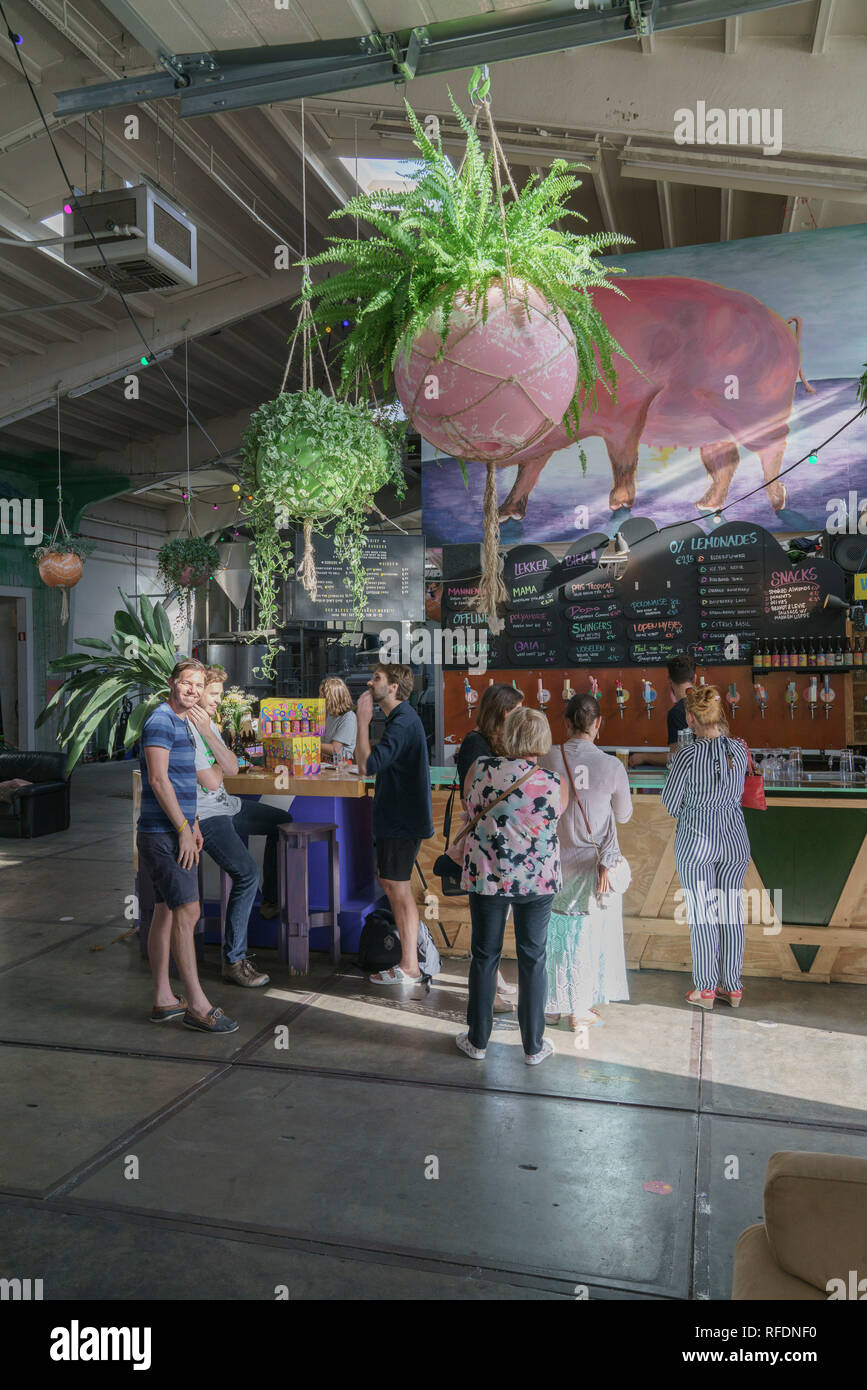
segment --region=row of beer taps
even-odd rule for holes
[[[823,705],[826,719],[830,718],[830,709],[837,695],[831,686],[829,675],[813,675],[799,697],[796,681],[787,682],[784,697],[793,721],[800,697],[806,702],[813,720],[817,706]],[[641,683],[641,698],[644,703],[649,721],[658,694],[651,680],[645,679]],[[734,722],[741,699],[736,682],[730,682],[724,697],[729,709],[730,717]],[[615,700],[621,720],[630,697],[629,691],[618,676],[615,687]],[[472,717],[480,695],[464,677],[464,690],[468,717]],[[767,688],[757,681],[754,685],[754,696],[763,720],[769,701]],[[537,680],[536,703],[546,715],[552,693],[544,687],[541,675]],[[576,693],[567,677],[560,693],[565,705]],[[589,692],[600,701],[599,682],[591,675],[589,679]],[[528,701],[525,693],[513,678],[511,685]],[[698,685],[706,684],[704,677],[699,677]],[[493,678],[489,678],[488,685],[495,684]]]

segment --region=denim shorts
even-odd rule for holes
[[[152,885],[155,904],[164,904],[174,910],[186,904],[199,901],[198,867],[194,865],[188,869],[182,868],[178,862],[179,845],[176,832],[140,832],[136,835],[140,869],[149,875]]]

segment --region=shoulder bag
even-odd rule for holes
[[[741,806],[748,809],[759,810],[767,810],[767,805],[765,793],[764,777],[756,771],[751,752],[745,740],[737,739],[746,749],[748,761],[748,771],[745,777]]]
[[[582,816],[588,837],[596,852],[597,860],[597,892],[602,865],[599,847],[593,839],[586,812],[574,786],[570,769],[565,754],[564,746],[560,744],[559,749],[566,771],[570,796],[574,796],[576,804]],[[627,892],[631,882],[631,867],[623,855],[614,865],[607,868],[610,891],[620,894]]]

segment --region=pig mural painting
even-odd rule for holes
[[[617,359],[618,383],[616,404],[600,390],[595,409],[582,415],[578,439],[600,436],[606,445],[614,478],[608,503],[613,511],[632,508],[635,500],[639,444],[698,448],[709,477],[708,489],[694,505],[708,513],[724,505],[743,449],[756,453],[760,460],[769,504],[778,512],[787,505],[787,490],[778,476],[783,462],[795,387],[799,377],[810,394],[814,392],[801,371],[800,319],[783,319],[754,296],[708,281],[684,277],[625,277],[618,283],[627,298],[603,289],[594,291],[594,300],[610,330],[631,362]],[[528,498],[550,456],[573,442],[561,423],[548,433],[542,444],[511,459],[508,466],[518,464],[518,477],[500,509],[500,519],[523,519]]]

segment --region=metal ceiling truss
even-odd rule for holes
[[[627,38],[645,40],[657,32],[798,4],[802,0],[622,0],[600,8],[601,0],[591,0],[592,8],[576,8],[576,0],[552,0],[543,18],[515,20],[508,10],[386,34],[374,33],[346,39],[178,55],[171,53],[125,0],[102,0],[105,6],[163,66],[162,72],[58,92],[56,116],[69,116],[110,107],[180,95],[180,116],[189,117],[361,88],[388,82],[403,83],[412,78]]]

